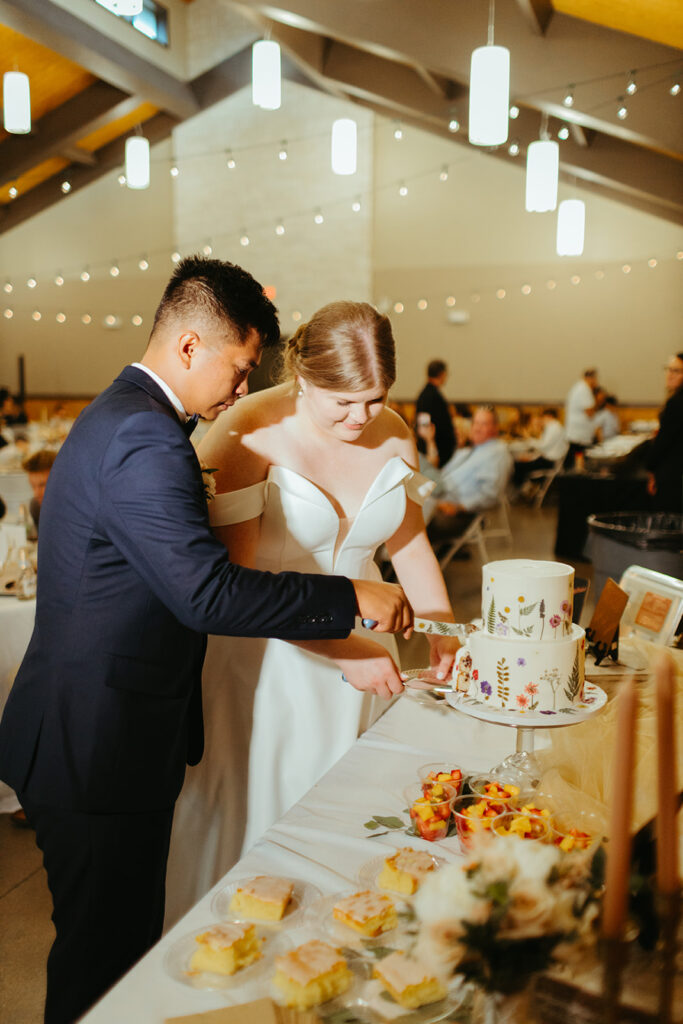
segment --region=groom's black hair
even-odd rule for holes
[[[278,344],[280,333],[276,308],[264,293],[262,286],[243,268],[228,262],[196,255],[185,258],[179,262],[164,292],[155,314],[151,337],[158,327],[170,321],[200,313],[231,322],[241,341],[245,340],[250,330],[255,329],[266,347]]]

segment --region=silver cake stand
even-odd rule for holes
[[[607,702],[607,694],[598,685],[585,680],[583,700],[572,707],[555,712],[523,711],[506,710],[493,707],[478,699],[456,691],[446,692],[445,699],[450,707],[470,717],[492,724],[505,726],[516,729],[516,751],[487,773],[492,778],[517,785],[523,790],[535,789],[540,779],[541,769],[534,751],[536,731],[540,729],[567,727],[587,720],[600,711]]]

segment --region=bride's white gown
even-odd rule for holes
[[[167,923],[172,923],[212,886],[253,842],[323,775],[388,705],[379,698],[358,692],[341,679],[339,668],[332,662],[281,640],[210,636],[203,675],[205,750],[202,762],[188,772],[176,809],[167,877]],[[381,468],[353,520],[341,519],[326,496],[315,484],[291,469],[272,465],[265,482],[218,496],[209,506],[212,526],[226,525],[262,516],[256,568],[275,572],[286,570],[345,575],[352,578],[381,579],[374,557],[377,548],[392,536],[404,518],[407,497],[421,504],[434,485],[396,455]],[[358,629],[384,645],[397,657],[394,637]]]

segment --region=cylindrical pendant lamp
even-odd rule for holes
[[[470,89],[469,100],[469,140],[472,144],[486,146],[500,145],[507,141],[508,135],[510,60],[510,52],[506,47],[487,45],[474,50],[471,57]]]
[[[28,134],[31,130],[30,85],[28,75],[18,71],[10,71],[3,74],[3,96],[4,128],[8,133],[17,134]]]
[[[356,173],[357,167],[357,125],[353,119],[343,118],[333,121],[331,143],[331,165],[333,173],[340,175],[352,175]]]
[[[559,203],[557,223],[556,250],[558,255],[577,256],[582,255],[584,247],[585,223],[585,203],[578,199],[567,199]]]
[[[125,149],[125,175],[128,188],[139,190],[148,188],[150,184],[150,150],[149,141],[141,136],[132,136],[126,140]]]
[[[556,141],[540,139],[529,144],[527,151],[526,187],[526,210],[533,212],[547,212],[555,209],[557,205],[557,199],[559,168],[559,145]]]
[[[252,51],[252,101],[255,106],[270,110],[279,109],[281,104],[281,68],[280,47],[277,42],[270,40],[261,40],[253,44]]]

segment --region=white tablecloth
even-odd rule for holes
[[[16,598],[0,596],[0,715],[1,715],[17,670],[22,660],[32,634],[35,616],[35,600],[21,601]],[[20,808],[12,790],[0,781],[0,813],[9,813]]]
[[[482,723],[450,709],[424,707],[409,698],[402,698],[367,732],[312,790],[255,844],[251,851],[82,1019],[89,1024],[117,1024],[132,1019],[138,1024],[161,1024],[166,1018],[218,1008],[230,1003],[243,1003],[266,993],[267,979],[226,992],[197,991],[170,977],[164,969],[164,955],[180,937],[217,921],[210,908],[214,893],[225,886],[227,880],[267,873],[308,880],[328,895],[354,885],[362,865],[385,850],[405,845],[426,849],[452,860],[460,856],[456,837],[431,844],[398,831],[377,839],[369,839],[363,825],[373,814],[401,815],[406,805],[402,795],[404,788],[417,780],[417,770],[427,762],[448,760],[474,771],[485,771],[515,750],[515,730]]]

